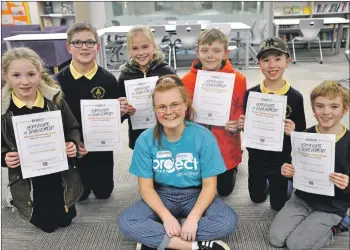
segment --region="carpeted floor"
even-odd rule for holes
[[[1,238],[2,249],[9,250],[74,250],[135,250],[135,242],[123,239],[117,226],[117,219],[122,210],[139,199],[136,178],[128,173],[131,157],[131,150],[126,149],[122,153],[118,153],[115,157],[115,188],[111,198],[107,200],[97,200],[91,195],[89,199],[77,205],[78,216],[74,220],[71,226],[59,229],[53,233],[49,234],[42,232],[20,218],[16,212],[4,207],[4,200],[8,192],[7,185],[7,169],[2,169],[2,227]],[[245,153],[243,162],[239,168],[236,186],[233,193],[224,200],[238,213],[239,222],[237,231],[224,239],[230,246],[232,250],[262,250],[277,249],[270,246],[266,239],[266,235],[270,224],[275,215],[269,206],[269,201],[257,205],[250,201],[247,186],[247,156]],[[328,79],[340,79],[349,78],[349,65],[342,54],[336,57],[327,56],[323,65],[316,63],[299,63],[290,66],[286,73],[286,79],[304,95],[304,103],[308,126],[313,126],[314,122],[308,96],[312,88],[323,80]],[[340,236],[335,237],[335,243],[331,246],[323,249],[344,250],[349,249],[350,239],[349,232]],[[241,71],[247,78],[249,87],[257,84],[263,79],[260,71],[255,69]],[[127,141],[127,125],[125,121],[122,130],[125,146]],[[349,115],[342,120],[349,127]],[[181,77],[188,70],[178,73]],[[344,83],[348,88],[348,82]]]

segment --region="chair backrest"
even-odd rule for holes
[[[257,34],[258,34],[260,39],[263,40],[265,39],[265,37],[264,33],[267,25],[267,21],[265,20],[261,20],[260,19],[259,24],[257,28]]]
[[[300,19],[299,23],[299,27],[302,34],[304,38],[304,41],[311,41],[309,42],[316,40],[319,33],[323,25],[324,21],[324,19],[314,19],[310,18],[308,19]]]
[[[228,23],[209,23],[208,25],[207,23],[206,29],[217,29],[224,33],[228,37],[231,32],[231,25]]]
[[[177,36],[181,41],[183,50],[184,49],[191,49],[196,48],[196,44],[198,36],[200,35],[201,29],[201,25],[199,24],[193,24],[191,25],[176,25],[176,32]]]
[[[120,26],[120,22],[116,20],[111,20],[113,26]]]
[[[150,27],[150,28],[153,33],[155,40],[156,44],[159,45],[162,41],[164,37],[168,35],[168,33],[167,33],[164,25],[153,25],[151,26]]]

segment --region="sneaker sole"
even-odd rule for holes
[[[226,250],[230,250],[230,248],[225,242],[218,240],[214,240],[214,242],[221,246]]]
[[[142,244],[141,243],[137,243],[136,250],[141,250],[142,246]]]

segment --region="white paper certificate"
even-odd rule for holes
[[[243,141],[243,146],[268,151],[276,151],[281,152],[283,148],[284,130],[284,121],[286,112],[287,100],[287,96],[281,95],[265,94],[258,92],[250,92],[248,97],[245,118]]]
[[[116,99],[104,99],[102,100],[81,100],[81,108],[82,124],[84,140],[84,143],[87,150],[92,152],[95,151],[116,151],[121,150],[121,128],[120,105],[119,101]]]
[[[131,121],[133,130],[140,129],[145,129],[153,127],[156,123],[156,120],[152,102],[152,94],[156,83],[159,77],[155,76],[156,77],[151,77],[129,80],[125,81],[125,85],[126,95],[128,102],[136,108],[136,112],[130,116]]]
[[[330,178],[330,174],[334,172],[335,156],[335,141],[336,135],[296,132],[291,132],[292,154],[292,163],[295,168],[295,174],[293,178],[293,187],[306,192],[311,193],[330,196],[334,196],[334,185]]]
[[[196,83],[193,100],[193,106],[196,111],[197,115],[196,114],[195,122],[208,125],[223,126],[229,121],[232,97],[234,87],[235,75],[231,73],[211,72],[199,70],[197,74]]]
[[[61,111],[52,111],[27,115],[13,116],[12,118],[15,136],[18,152],[20,156],[21,170],[24,179],[68,170],[68,164],[63,127],[62,122]]]

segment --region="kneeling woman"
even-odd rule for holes
[[[194,115],[194,110],[189,102],[188,95],[181,81],[175,76],[164,76],[158,80],[152,97],[157,120],[155,127],[144,131],[137,140],[133,154],[130,172],[138,177],[139,189],[142,199],[124,211],[119,218],[119,227],[124,236],[139,242],[137,249],[210,249],[222,250],[230,248],[224,242],[215,240],[233,232],[237,224],[237,214],[216,195],[217,175],[226,170],[220,151],[215,138],[209,130],[190,121]]]

